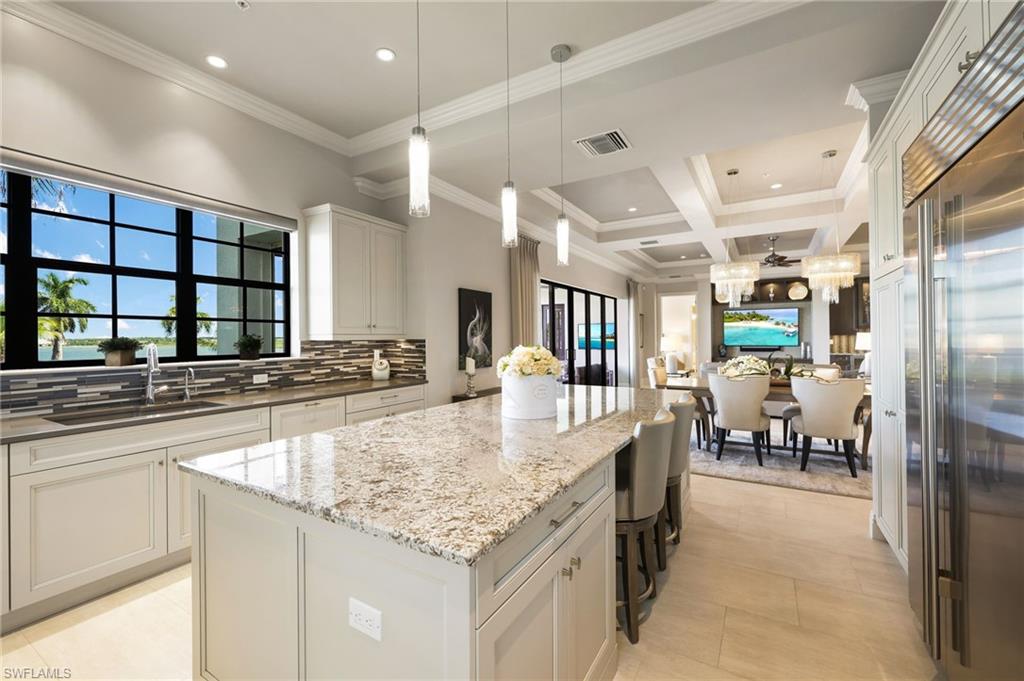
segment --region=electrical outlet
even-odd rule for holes
[[[267,384],[269,381],[269,375],[265,373],[263,374],[253,374],[253,384],[256,385]]]
[[[361,632],[377,641],[381,641],[382,631],[382,616],[380,611],[354,598],[349,598],[348,620],[351,627]]]

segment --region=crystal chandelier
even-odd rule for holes
[[[416,47],[417,91],[417,125],[413,128],[409,141],[408,151],[409,173],[409,215],[415,217],[429,217],[430,213],[429,179],[430,151],[426,131],[421,124],[420,81],[420,17],[419,4],[417,0],[416,7]]]
[[[831,304],[839,303],[839,289],[853,287],[855,277],[860,274],[861,260],[859,253],[840,253],[838,215],[834,190],[833,188],[833,231],[835,236],[836,250],[835,255],[810,256],[802,259],[802,276],[808,279],[809,289],[820,291],[825,301]],[[833,160],[837,152],[829,149],[822,154],[823,162],[829,164],[830,187],[834,187]]]
[[[727,300],[729,307],[737,307],[741,304],[743,296],[749,296],[753,294],[755,283],[759,278],[760,268],[760,263],[753,261],[714,263],[710,269],[710,282],[715,285],[716,295],[721,295]]]
[[[513,248],[518,246],[517,197],[514,183],[511,178],[510,88],[509,9],[509,2],[506,0],[505,5],[506,39],[506,140],[507,180],[504,184],[501,191],[502,235],[502,246],[506,248]]]

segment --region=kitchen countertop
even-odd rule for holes
[[[273,388],[249,392],[207,396],[199,392],[194,398],[195,402],[216,402],[215,406],[197,406],[193,409],[183,409],[166,413],[155,413],[111,420],[99,420],[73,426],[65,425],[49,420],[44,416],[4,417],[0,422],[0,445],[45,438],[127,427],[269,406],[281,405],[315,399],[323,399],[426,384],[427,380],[397,378],[386,381],[356,380],[345,380],[319,384],[314,387],[284,388]],[[134,406],[127,403],[117,403],[111,406],[111,410]],[[91,407],[80,411],[102,411],[102,408]],[[158,400],[158,405],[174,401],[173,399]],[[76,413],[67,410],[65,414]]]
[[[300,511],[464,566],[473,564],[544,507],[630,441],[636,421],[652,418],[662,405],[680,396],[676,392],[645,389],[560,386],[557,418],[528,421],[501,418],[501,396],[487,397],[219,454],[204,456],[177,464],[190,473]]]

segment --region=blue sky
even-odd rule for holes
[[[76,294],[95,305],[97,314],[111,314],[113,276],[80,272],[74,268],[74,262],[111,263],[111,252],[108,226],[74,219],[34,213],[32,227],[32,251],[35,256],[68,260],[67,269],[39,270],[40,277],[52,271],[59,277],[79,276],[89,283],[76,289]],[[170,232],[166,235],[120,227],[116,228],[116,264],[171,273],[175,271],[176,257],[173,233],[176,219],[173,207],[115,195],[115,213],[118,221]],[[165,315],[172,304],[174,280],[119,276],[117,280],[120,315]],[[85,187],[78,187],[64,193],[37,191],[33,198],[33,206],[69,215],[109,219],[109,194]],[[193,267],[197,273],[237,277],[240,248],[196,241]],[[241,316],[240,288],[199,284],[197,292],[200,298],[199,310],[211,316]],[[239,224],[213,215],[195,213],[194,225],[195,234],[214,237]],[[250,308],[274,309],[274,318],[283,318],[283,293],[249,289]],[[165,334],[157,321],[121,320],[119,326],[121,335],[160,336]],[[110,321],[94,320],[84,334],[87,338],[110,335]],[[2,215],[0,245],[6,247],[6,215]],[[282,280],[280,258],[275,258],[275,279]],[[264,233],[264,229],[253,227],[252,234]],[[256,260],[266,256],[250,250]]]

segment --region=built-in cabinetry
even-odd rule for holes
[[[307,296],[310,339],[327,340],[357,336],[378,335],[394,336],[404,333],[405,305],[405,227],[331,204],[304,210],[307,256]]]
[[[345,425],[346,397],[337,397],[283,405],[271,407],[271,430],[274,440],[337,428]]]
[[[600,465],[470,566],[418,551],[387,539],[339,525],[203,477],[197,478],[194,503],[204,510],[194,520],[200,552],[193,605],[195,644],[194,678],[248,678],[261,675],[294,676],[297,664],[306,678],[419,677],[499,679],[550,678],[599,679],[615,675],[614,455]],[[356,630],[348,615],[356,605],[380,613],[380,637]]]
[[[1015,2],[991,0],[948,1],[870,144],[866,159],[871,200],[870,215],[872,327],[873,446],[874,478],[873,512],[875,525],[906,565],[906,541],[905,418],[903,408],[904,363],[903,348],[903,209],[902,156],[960,78],[970,68],[977,54],[1009,13]]]

